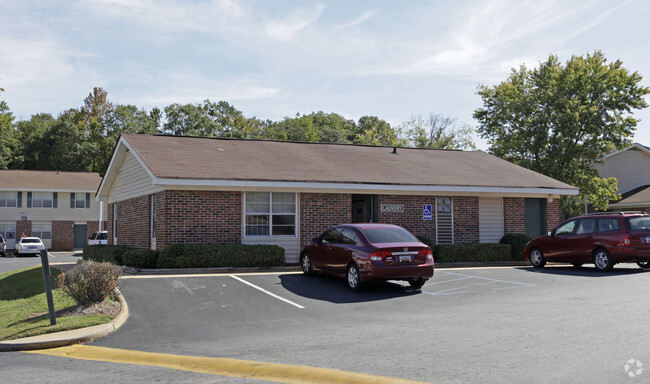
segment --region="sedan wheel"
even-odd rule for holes
[[[601,248],[602,249],[598,249],[594,255],[594,263],[597,270],[602,271],[609,271],[614,267],[614,262],[610,255],[606,250]]]
[[[542,252],[539,248],[532,248],[529,254],[529,258],[531,263],[533,267],[538,268],[542,268],[545,266],[546,262]]]
[[[353,290],[359,290],[362,285],[361,276],[357,264],[352,264],[348,266],[346,275],[348,287]]]
[[[637,265],[642,268],[645,269],[650,269],[650,260],[646,260],[644,261],[637,261]]]
[[[312,275],[314,271],[313,269],[313,265],[310,258],[309,254],[306,253],[302,255],[301,260],[301,268],[304,274],[307,275]]]
[[[419,278],[415,279],[412,279],[408,280],[408,282],[412,288],[416,289],[420,289],[426,283],[427,279],[425,278]]]

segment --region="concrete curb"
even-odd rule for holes
[[[91,341],[109,334],[125,323],[129,315],[128,306],[120,291],[116,288],[116,296],[121,306],[120,313],[112,320],[108,323],[84,328],[41,335],[18,339],[0,342],[0,352],[33,350],[54,348]]]
[[[272,273],[279,272],[301,272],[300,266],[286,266],[282,267],[260,267],[240,268],[230,267],[208,268],[148,269],[128,267],[124,267],[123,273],[133,275],[168,275],[191,274],[221,274],[254,273],[261,273],[268,272]],[[498,267],[527,266],[531,265],[526,261],[507,261],[503,262],[467,262],[435,263],[435,269],[456,268],[487,267]]]

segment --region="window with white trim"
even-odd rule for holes
[[[264,192],[245,192],[245,236],[296,236],[296,222],[297,202],[296,193]]]
[[[70,207],[71,209],[80,208],[90,208],[90,193],[71,193],[70,196]]]
[[[31,207],[36,208],[52,208],[54,199],[54,193],[50,192],[32,192],[31,195]]]
[[[32,227],[31,235],[34,237],[38,237],[42,240],[51,240],[52,238],[52,225],[50,224],[33,224]]]
[[[0,207],[17,207],[17,192],[12,192],[7,191],[3,192],[0,192]]]

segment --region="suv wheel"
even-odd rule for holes
[[[598,248],[594,254],[594,264],[597,270],[602,271],[609,271],[614,267],[614,262],[609,253],[604,248]]]
[[[533,267],[538,268],[542,268],[545,266],[546,262],[542,252],[539,248],[532,248],[529,253],[529,259]]]

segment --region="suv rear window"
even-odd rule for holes
[[[598,219],[598,232],[603,232],[616,231],[620,229],[619,223],[618,219],[610,218],[604,218],[602,219]]]
[[[650,230],[650,216],[640,216],[638,217],[629,217],[627,220],[629,226],[631,230],[638,231],[646,231]]]

